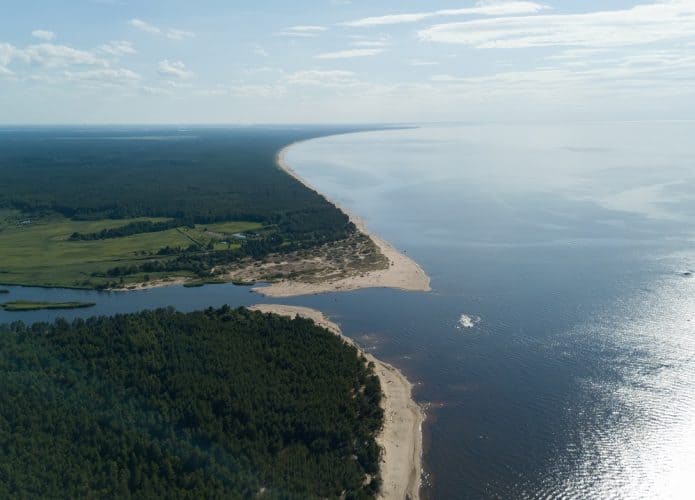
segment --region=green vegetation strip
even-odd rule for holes
[[[24,311],[48,310],[61,309],[72,309],[87,308],[95,306],[95,303],[77,302],[44,302],[22,301],[15,301],[2,304],[2,308],[7,311],[21,312]]]
[[[383,423],[380,385],[371,365],[339,337],[303,318],[293,319],[228,307],[184,314],[170,309],[29,326],[17,322],[0,328],[0,498],[264,498],[281,499],[336,498],[373,499],[379,487],[378,465],[381,456],[375,437]]]
[[[161,274],[150,271],[125,276],[122,284],[119,277],[107,276],[108,270],[117,267],[126,268],[137,267],[149,262],[172,260],[192,243],[186,234],[191,234],[194,239],[209,241],[215,238],[217,249],[237,248],[238,244],[230,239],[235,232],[261,231],[262,225],[254,222],[240,221],[179,228],[156,232],[137,234],[118,238],[87,240],[70,240],[73,233],[92,233],[119,227],[125,223],[156,222],[162,219],[139,219],[80,221],[71,220],[58,215],[51,215],[32,220],[31,224],[18,226],[15,219],[0,220],[0,280],[5,284],[83,288],[99,288],[107,285],[122,286],[143,281],[146,273],[152,279],[160,279],[168,277],[192,277],[192,273],[184,271]],[[162,249],[170,249],[171,256]],[[227,240],[232,245],[220,243]]]

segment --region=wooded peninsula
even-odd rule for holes
[[[226,307],[185,314],[169,309],[82,320],[0,326],[0,498],[67,498],[255,498],[373,498],[380,487],[379,466],[380,451],[375,438],[383,424],[380,384],[373,367],[355,348],[312,321]]]

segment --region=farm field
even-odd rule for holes
[[[38,219],[24,218],[16,214],[6,215],[0,222],[0,253],[3,257],[0,263],[0,282],[7,284],[93,288],[108,282],[108,278],[93,275],[97,273],[104,273],[113,267],[135,265],[153,259],[162,248],[184,248],[194,244],[205,246],[211,243],[215,249],[232,249],[239,246],[234,234],[262,229],[262,224],[250,222],[228,222],[177,228],[165,231],[139,234],[124,237],[86,241],[69,239],[73,233],[95,233],[105,229],[117,228],[129,223],[146,221],[159,222],[167,220],[163,218],[108,219],[93,221],[77,221],[58,216],[52,216]],[[124,278],[125,284],[141,282],[145,279],[141,274]],[[168,273],[169,277],[187,277],[190,273]]]

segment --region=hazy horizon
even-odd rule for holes
[[[10,2],[0,23],[0,123],[9,125],[72,124],[384,124],[497,121],[687,120],[695,107],[695,89],[686,83],[695,78],[695,0],[614,1],[608,8],[604,2],[523,1],[519,0],[404,2],[341,0],[302,0],[288,5],[278,0],[230,3],[214,0],[194,4],[180,0],[136,3],[125,0],[76,0],[68,5],[41,0],[28,3]]]

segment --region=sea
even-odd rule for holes
[[[97,302],[93,309],[18,313],[0,312],[0,322],[20,320],[30,322],[171,306],[187,311],[225,304],[288,303],[321,309],[341,325],[345,333],[376,356],[399,367],[415,385],[415,399],[426,408],[423,497],[434,499],[515,499],[580,498],[584,499],[691,498],[695,487],[695,144],[695,122],[487,123],[429,125],[325,137],[290,147],[286,160],[297,173],[327,197],[364,219],[371,230],[417,261],[432,278],[431,293],[378,289],[269,300],[233,284],[194,288],[170,287],[124,293],[11,287],[8,299]]]

